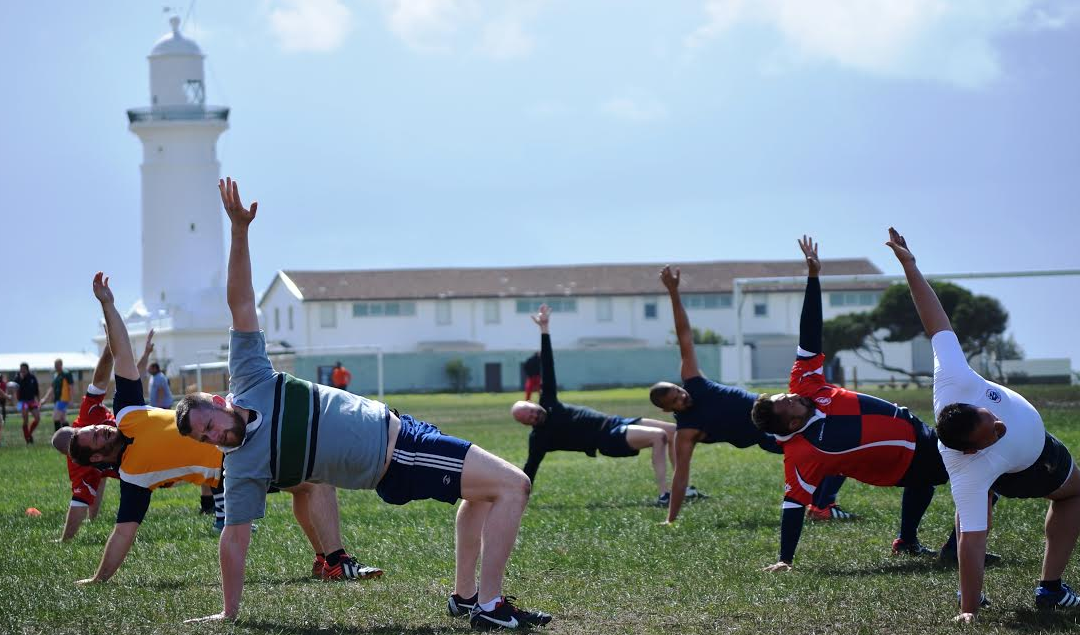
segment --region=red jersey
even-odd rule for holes
[[[72,488],[72,506],[90,506],[95,502],[102,479],[106,477],[118,478],[118,473],[114,470],[103,470],[90,466],[83,466],[76,463],[68,456],[67,465]],[[100,424],[116,425],[112,413],[104,404],[105,393],[92,394],[92,386],[82,399],[78,415],[71,427],[78,428]]]
[[[792,371],[789,387],[790,391],[813,400],[817,410],[800,431],[777,439],[784,451],[785,485],[785,501],[804,506],[811,505],[814,490],[827,475],[844,475],[871,485],[894,486],[903,478],[911,462],[916,445],[915,425],[922,425],[907,409],[871,396],[847,390],[826,382],[823,373],[824,355],[820,353],[812,357],[797,359]]]

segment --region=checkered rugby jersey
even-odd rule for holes
[[[826,383],[823,373],[824,353],[798,358],[793,367],[789,385],[790,391],[813,400],[817,410],[801,430],[790,435],[776,437],[784,452],[785,486],[785,507],[793,505],[806,506],[811,504],[813,493],[824,477],[831,475],[844,475],[871,485],[892,486],[897,484],[907,471],[915,450],[915,419],[907,409],[874,397]]]

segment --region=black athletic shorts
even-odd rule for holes
[[[1062,486],[1071,474],[1073,466],[1073,460],[1069,451],[1060,441],[1047,432],[1042,452],[1038,458],[1031,466],[1019,472],[1001,475],[990,488],[1002,496],[1010,498],[1042,498],[1052,493]]]
[[[625,418],[612,416],[606,421],[597,438],[597,451],[606,456],[613,457],[629,457],[639,455],[639,450],[632,448],[627,441],[627,426],[635,424],[642,418]]]
[[[896,487],[921,486],[935,486],[944,484],[949,481],[949,476],[941,456],[938,446],[938,438],[935,431],[912,415],[912,422],[915,433],[915,442],[916,446],[909,467],[900,481],[896,483]]]

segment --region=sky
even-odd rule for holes
[[[820,240],[822,257],[867,257],[886,273],[901,272],[884,241],[890,224],[903,231],[925,273],[1078,269],[1080,178],[1080,3],[1067,0],[818,0],[577,0],[262,0],[255,2],[178,3],[171,7],[207,56],[207,103],[231,107],[230,126],[216,146],[221,164],[261,206],[252,239],[254,285],[261,292],[278,269],[345,269],[799,258],[794,239],[807,232]],[[89,288],[94,271],[106,270],[122,308],[138,300],[140,285],[140,143],[127,129],[126,108],[149,106],[147,53],[169,27],[163,5],[135,0],[80,4],[45,0],[0,5],[0,72],[6,83],[0,110],[0,248],[8,274],[0,320],[0,352],[91,350],[100,313]],[[1068,357],[1080,369],[1080,277],[984,282],[967,286],[1002,299],[1011,314],[1010,330],[1030,357]]]

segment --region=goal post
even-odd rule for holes
[[[784,276],[780,277],[738,278],[733,280],[733,289],[732,298],[735,311],[735,337],[737,385],[745,388],[748,382],[746,374],[743,351],[745,344],[743,317],[742,313],[745,296],[748,291],[767,291],[772,288],[806,284],[806,276]],[[960,280],[1018,278],[1034,278],[1080,276],[1080,269],[1048,270],[937,274],[923,274],[927,280]],[[892,284],[906,282],[906,276],[902,274],[855,274],[853,275],[820,275],[823,284],[887,283]]]

